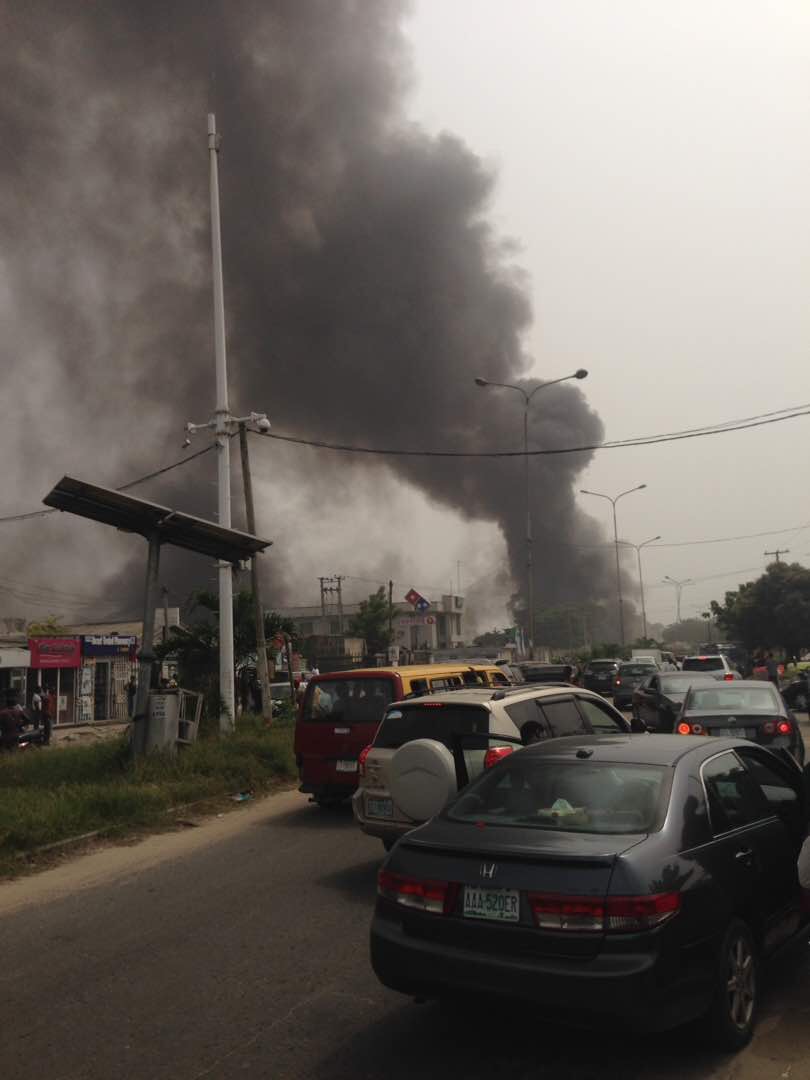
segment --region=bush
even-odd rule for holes
[[[0,872],[13,866],[14,856],[57,841],[99,830],[109,835],[162,822],[167,810],[193,801],[244,791],[262,792],[296,776],[291,724],[279,724],[267,729],[261,718],[248,715],[241,719],[234,735],[207,737],[173,755],[157,752],[132,764],[125,738],[89,746],[58,748],[4,755],[0,762]]]

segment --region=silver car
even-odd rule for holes
[[[389,705],[372,742],[359,756],[359,786],[352,800],[354,816],[365,833],[382,839],[387,849],[401,836],[438,813],[456,792],[503,756],[533,742],[551,738],[594,733],[626,733],[631,729],[626,719],[598,694],[566,684],[530,685],[502,689],[482,688],[447,691]]]
[[[708,673],[717,680],[730,681],[741,679],[741,674],[730,662],[724,653],[689,656],[684,659],[681,670],[687,671]]]

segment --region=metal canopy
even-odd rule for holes
[[[169,544],[230,563],[240,562],[267,548],[272,542],[234,529],[222,527],[212,522],[110,489],[98,486],[65,476],[43,500],[45,505],[110,525],[118,529],[139,534],[149,539],[158,539],[161,544]]]

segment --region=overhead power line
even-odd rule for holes
[[[153,471],[116,488],[116,491],[123,492],[164,474],[208,453],[214,448],[215,444],[212,443],[200,450],[166,466]],[[61,512],[56,509],[45,509],[13,515],[8,515],[0,518],[0,524],[3,524],[42,517]]]
[[[803,416],[810,415],[810,404],[744,418],[722,422],[704,427],[654,435],[632,437],[625,439],[570,447],[529,450],[470,451],[464,450],[435,450],[371,447],[331,442],[281,434],[276,432],[254,433],[264,438],[323,449],[360,454],[384,456],[460,458],[499,458],[551,456],[654,444],[715,435],[773,424]]]

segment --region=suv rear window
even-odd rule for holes
[[[422,738],[434,739],[443,743],[448,749],[453,750],[453,735],[489,734],[490,711],[480,706],[430,702],[417,705],[405,705],[391,709],[386,713],[374,739],[373,747],[385,749],[396,749],[410,741]]]
[[[521,753],[515,755],[468,787],[447,812],[452,820],[528,826],[551,831],[611,834],[644,833],[654,831],[664,816],[659,812],[668,791],[665,768],[656,766],[610,763],[543,761]]]
[[[682,665],[682,670],[687,671],[703,671],[724,670],[724,665],[723,660],[719,655],[711,656],[686,658]]]
[[[622,664],[619,669],[619,676],[625,676],[634,677],[651,674],[657,670],[655,666],[651,664],[645,664],[637,663],[635,664],[629,663],[627,664]]]
[[[617,666],[614,661],[592,661],[587,666],[585,670],[589,673],[612,672]]]
[[[390,679],[365,678],[361,679],[322,680],[312,683],[307,689],[303,710],[303,721],[348,724],[379,723],[385,709],[393,699],[393,686]]]

